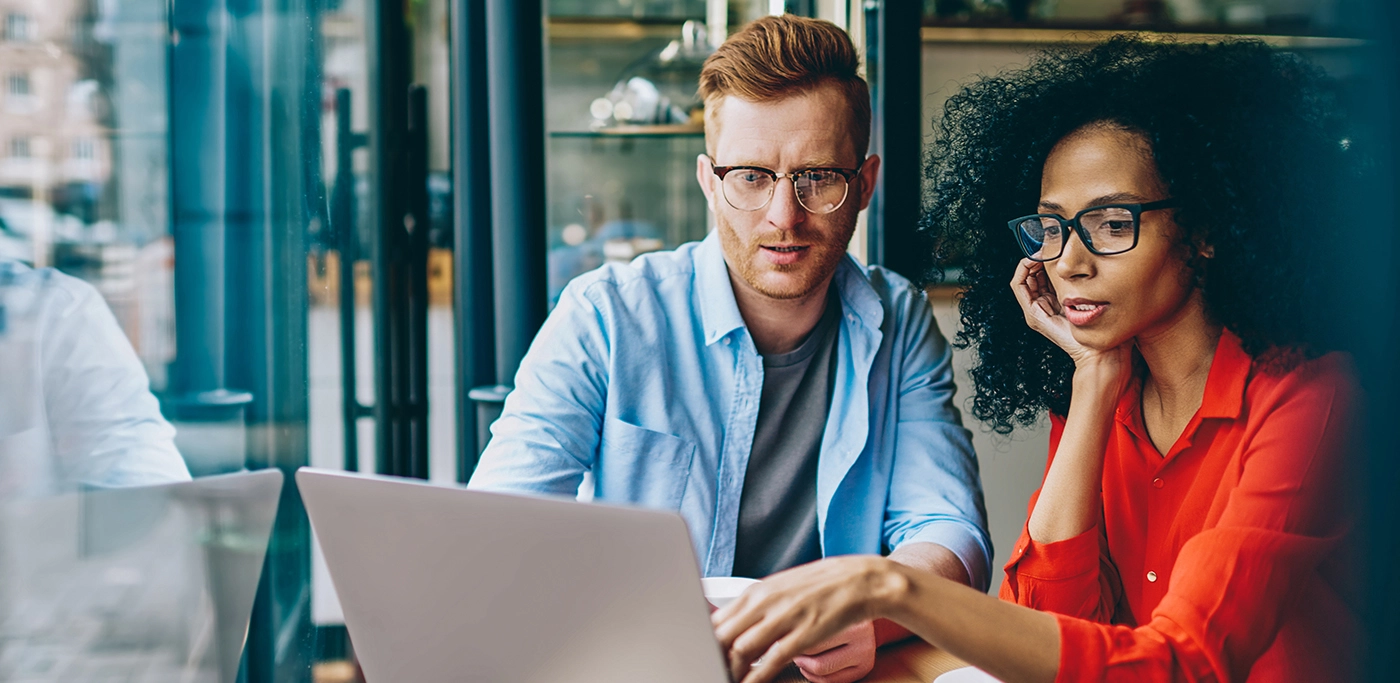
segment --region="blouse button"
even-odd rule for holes
[[[1155,478],[1152,482],[1152,487],[1159,489],[1163,488],[1165,482],[1160,478]]]
[[[1157,580],[1157,576],[1154,570],[1147,572],[1147,581],[1155,583]]]

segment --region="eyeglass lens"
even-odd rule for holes
[[[835,211],[844,203],[848,190],[847,180],[842,174],[828,170],[810,170],[797,173],[792,179],[798,201],[807,211],[817,214],[823,214]],[[726,201],[736,209],[747,211],[760,210],[769,203],[778,183],[775,177],[757,169],[736,169],[726,174],[722,181],[722,188]]]
[[[1135,243],[1136,231],[1136,218],[1129,209],[1118,207],[1106,207],[1087,212],[1079,217],[1079,222],[1088,238],[1088,246],[1097,254],[1112,254],[1130,250]],[[1055,258],[1062,254],[1067,237],[1066,232],[1071,229],[1069,225],[1052,216],[1032,216],[1021,221],[1017,226],[1023,246],[1032,259],[1046,260]]]

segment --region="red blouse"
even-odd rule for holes
[[[1071,539],[1048,544],[1034,542],[1025,527],[1007,565],[1000,598],[1056,614],[1062,641],[1058,680],[1321,681],[1350,680],[1358,619],[1347,596],[1355,593],[1347,554],[1351,518],[1344,461],[1358,397],[1348,359],[1340,354],[1327,355],[1282,373],[1255,364],[1228,330],[1218,343],[1200,409],[1164,457],[1147,437],[1140,410],[1141,381],[1134,382],[1121,398],[1107,448],[1102,483],[1103,517],[1099,526]],[[1063,433],[1064,419],[1052,415],[1051,460]]]

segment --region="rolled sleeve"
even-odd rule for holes
[[[576,281],[568,287],[530,347],[516,375],[516,386],[507,398],[500,418],[491,427],[492,436],[470,481],[469,488],[498,491],[571,495],[576,494],[586,471],[591,469],[599,447],[607,388],[607,333],[601,310],[588,296],[585,281]]]
[[[924,542],[937,544],[946,548],[955,554],[961,562],[968,575],[970,585],[984,591],[988,588],[990,580],[989,573],[990,561],[986,538],[981,530],[960,519],[934,520],[923,525],[917,532],[906,538],[893,549],[912,543]]]
[[[884,532],[886,545],[892,549],[911,542],[934,542],[947,548],[961,559],[973,587],[986,591],[989,585],[992,547],[986,528],[986,514],[976,457],[968,430],[962,426],[960,414],[952,404],[956,389],[953,379],[951,349],[940,333],[926,301],[921,296],[911,297],[907,320],[903,370],[899,386],[899,415]]]

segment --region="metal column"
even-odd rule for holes
[[[377,440],[376,472],[415,477],[427,477],[426,307],[427,243],[426,92],[416,88],[411,94],[411,38],[405,20],[405,0],[383,0],[377,4],[370,36],[371,69],[370,152],[376,201],[373,213],[373,299],[376,341],[375,365],[376,383],[375,415]]]
[[[170,6],[171,32],[178,37],[170,46],[170,175],[175,264],[176,343],[179,354],[171,369],[171,394],[190,395],[224,387],[224,271],[225,111],[226,6],[223,0],[183,0]]]
[[[542,1],[486,0],[489,101],[490,165],[492,181],[491,206],[493,211],[494,299],[496,318],[496,380],[502,384],[510,384],[524,354],[546,316],[546,226],[543,17]]]
[[[452,130],[454,225],[454,274],[458,376],[457,381],[458,477],[463,483],[469,479],[480,455],[479,430],[484,427],[478,419],[476,403],[469,398],[471,388],[495,381],[495,332],[492,288],[491,191],[490,146],[489,132],[486,9],[482,2],[463,2],[452,7]]]
[[[922,141],[921,128],[922,107],[921,86],[921,3],[898,0],[883,0],[866,5],[866,54],[874,56],[867,64],[873,103],[871,153],[880,155],[882,160],[880,176],[868,213],[868,262],[878,264],[917,280],[922,260],[920,241],[916,231],[921,215]]]

